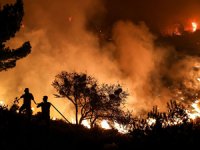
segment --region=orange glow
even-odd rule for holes
[[[70,17],[72,16],[68,17],[68,21],[71,22],[72,21],[72,17]]]
[[[0,101],[0,106],[3,106],[4,105],[4,101]]]
[[[21,25],[21,28],[25,28],[25,26],[23,22]]]
[[[192,31],[195,32],[197,30],[198,24],[195,22],[193,22],[191,23],[192,27]]]

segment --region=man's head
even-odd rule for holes
[[[25,88],[24,92],[27,93],[29,93],[29,88]]]
[[[48,96],[43,96],[43,101],[46,102],[47,102],[48,98]]]

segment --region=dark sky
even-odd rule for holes
[[[102,21],[101,22],[104,27],[108,27],[112,25],[114,23],[119,20],[131,20],[136,23],[139,21],[143,21],[149,26],[152,31],[161,31],[165,29],[167,27],[173,25],[171,24],[179,23],[188,24],[188,22],[192,20],[199,21],[200,17],[200,1],[198,0],[122,0],[103,0],[104,2],[104,6],[105,8],[104,13],[105,14],[100,17],[96,17],[101,15],[100,14],[96,14],[98,15],[94,17],[92,21],[100,21],[96,18],[98,18]]]

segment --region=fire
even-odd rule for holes
[[[125,134],[129,132],[127,128],[126,130],[126,127],[122,125],[115,122],[114,123],[114,128],[118,130],[118,132]],[[111,128],[107,121],[105,120],[101,121],[101,125],[100,123],[101,128],[106,129],[111,129]],[[90,129],[91,127],[88,121],[89,120],[83,120],[82,125]]]
[[[76,123],[75,119],[71,118],[71,123],[74,124]]]
[[[111,128],[107,121],[105,120],[104,119],[101,123],[101,127],[105,129],[111,129]]]
[[[58,118],[54,117],[53,116],[52,120],[56,120]]]
[[[88,121],[87,120],[83,120],[82,123],[82,125],[90,129],[91,127]]]
[[[198,81],[200,82],[200,77],[198,77],[197,80]]]
[[[125,134],[129,132],[128,129],[124,128],[126,127],[115,122],[114,123],[114,128],[118,130],[118,132]]]
[[[0,106],[4,106],[4,101],[1,100],[0,102]]]
[[[192,112],[188,112],[188,115],[190,119],[194,120],[199,117],[200,117],[200,106],[199,108],[200,104],[200,101],[198,100],[197,100],[191,105],[193,109]]]
[[[152,126],[150,125],[155,125],[156,121],[157,120],[153,118],[149,118],[146,120],[148,124],[148,125]]]
[[[34,113],[35,109],[33,106],[31,109]]]
[[[198,24],[195,22],[193,22],[191,23],[192,27],[192,32],[195,32],[197,30]]]

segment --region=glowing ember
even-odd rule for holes
[[[21,25],[21,28],[25,28],[25,26],[23,22]]]
[[[111,128],[107,121],[105,120],[104,119],[101,123],[101,127],[105,129],[111,129]]]
[[[199,78],[198,76],[197,81],[200,81],[200,77]]]
[[[71,22],[72,21],[72,17],[70,17],[72,16],[68,17],[68,21]]]
[[[56,120],[58,118],[54,117],[53,116],[52,120]]]
[[[82,123],[82,125],[88,128],[91,128],[89,122],[87,120],[83,120]]]
[[[195,22],[190,23],[192,24],[192,31],[195,32],[197,30],[198,24]]]

